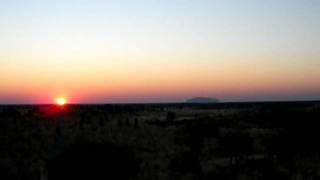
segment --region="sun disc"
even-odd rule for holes
[[[62,106],[66,104],[66,99],[64,98],[60,98],[62,97],[56,99],[56,104]]]

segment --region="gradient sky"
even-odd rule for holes
[[[11,103],[51,103],[58,96],[64,96],[74,103],[156,102],[179,101],[195,96],[213,96],[225,101],[301,100],[309,100],[320,99],[320,0],[314,0],[190,0],[38,0],[0,0],[0,104]]]

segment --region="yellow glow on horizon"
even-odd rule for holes
[[[65,98],[61,97],[60,97],[56,99],[56,104],[60,106],[62,106],[66,104],[67,100]]]

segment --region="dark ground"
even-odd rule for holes
[[[142,104],[120,105],[69,105],[62,107],[51,105],[9,106],[0,106],[0,180],[11,179],[15,180],[42,179],[111,179],[120,180],[133,179],[142,180],[190,180],[197,179],[201,180],[222,179],[256,180],[289,179],[320,179],[320,102],[276,102],[272,103],[230,103],[208,104]]]

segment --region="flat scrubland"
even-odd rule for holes
[[[208,104],[156,104],[100,105],[67,105],[63,107],[51,105],[0,106],[0,179],[26,180],[31,179],[88,179],[177,180],[241,179],[246,180],[269,179],[320,179],[320,173],[320,106],[320,102],[275,102],[273,103],[230,103]]]

